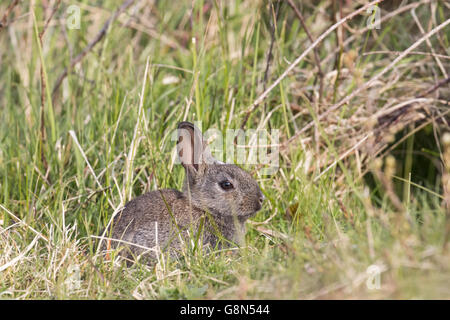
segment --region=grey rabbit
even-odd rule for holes
[[[111,244],[115,247],[125,244],[125,253],[120,253],[127,256],[141,254],[148,248],[153,248],[157,245],[163,250],[169,250],[172,255],[177,253],[181,248],[183,242],[192,243],[192,239],[199,239],[203,245],[215,248],[216,244],[221,247],[226,243],[243,244],[245,233],[245,221],[261,209],[264,200],[264,196],[257,183],[249,173],[233,164],[225,164],[213,158],[200,130],[190,122],[180,122],[177,129],[178,135],[177,150],[180,161],[185,169],[185,178],[182,192],[174,189],[163,189],[146,193],[128,202],[122,210],[113,221],[112,238],[122,240],[117,242],[113,240]],[[151,255],[155,253],[147,252]]]

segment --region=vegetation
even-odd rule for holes
[[[406,299],[450,298],[450,143],[445,135],[449,130],[450,3],[441,0],[385,1],[370,6],[368,1],[219,1],[215,0],[173,1],[77,1],[68,0],[14,1],[1,2],[0,7],[0,299],[221,299],[225,298],[298,299],[371,298]],[[180,120],[201,121],[203,129],[277,129],[280,141],[272,141],[272,148],[279,151],[279,169],[272,175],[262,175],[262,165],[243,164],[257,179],[267,199],[262,209],[248,224],[245,247],[210,252],[188,249],[178,261],[162,256],[154,266],[137,263],[129,266],[114,252],[107,258],[98,248],[98,237],[116,211],[137,195],[160,188],[181,188],[184,175],[182,167],[176,163],[172,134]]]

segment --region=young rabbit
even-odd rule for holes
[[[257,183],[250,174],[235,165],[222,163],[213,158],[200,130],[190,122],[181,122],[178,126],[178,138],[177,149],[180,162],[184,166],[186,175],[182,192],[172,189],[164,189],[150,192],[137,197],[126,204],[122,212],[118,214],[113,223],[112,238],[122,240],[121,242],[112,240],[112,246],[119,246],[125,243],[132,243],[136,245],[126,245],[128,253],[136,255],[143,253],[146,248],[154,248],[157,244],[161,250],[170,250],[172,255],[180,249],[183,242],[188,243],[197,240],[214,248],[220,239],[224,240],[222,244],[227,242],[242,244],[245,233],[245,221],[261,209],[264,197]],[[155,256],[150,251],[150,256]]]

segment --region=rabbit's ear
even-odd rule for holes
[[[177,149],[179,158],[182,165],[188,170],[194,169],[196,173],[197,173],[208,164],[216,163],[218,161],[213,158],[200,130],[193,124],[189,122],[182,122],[178,124],[178,138]]]

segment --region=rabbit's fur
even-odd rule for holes
[[[177,147],[179,159],[184,167],[186,175],[182,192],[172,189],[164,189],[150,192],[142,195],[129,202],[113,221],[112,238],[123,240],[119,243],[130,243],[137,244],[127,246],[128,253],[139,254],[144,252],[146,248],[154,248],[157,244],[162,251],[169,249],[172,254],[176,253],[181,247],[183,243],[191,243],[194,238],[213,248],[227,242],[242,244],[245,233],[245,221],[261,209],[264,197],[257,183],[249,173],[235,165],[222,163],[213,158],[199,129],[190,122],[181,122],[178,126],[178,140]],[[118,246],[116,241],[112,240],[113,247]],[[218,243],[218,239],[229,240]],[[225,181],[231,183],[231,189]],[[150,252],[150,257],[155,255]]]

